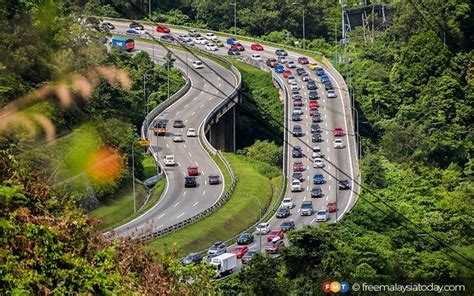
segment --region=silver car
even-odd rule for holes
[[[319,210],[316,214],[316,221],[319,222],[325,222],[329,220],[327,219],[329,219],[327,210]]]
[[[228,251],[224,243],[219,241],[220,242],[215,242],[208,250],[208,255],[214,257],[222,254]]]

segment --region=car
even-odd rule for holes
[[[293,91],[291,91],[291,98],[293,99],[297,97],[300,97],[300,99],[302,98],[300,92],[297,90]]]
[[[274,68],[276,73],[280,74],[284,72],[285,70],[283,65],[279,64],[276,64]]]
[[[200,44],[204,45],[208,43],[208,41],[203,37],[199,36],[194,38],[194,43],[199,44]]]
[[[290,70],[287,69],[283,71],[283,77],[286,78],[287,78],[292,74]]]
[[[160,36],[160,41],[167,42],[173,42],[175,41],[174,37],[168,34],[167,34]]]
[[[311,198],[319,198],[323,196],[323,193],[321,187],[313,187],[311,191]]]
[[[284,243],[283,240],[277,237],[273,240],[267,243],[266,247],[265,245],[265,250],[267,253],[274,254],[278,253],[280,249],[284,247]]]
[[[305,171],[304,170],[304,166],[302,161],[295,161],[293,164],[293,170],[297,172]]]
[[[294,125],[292,131],[292,135],[296,137],[302,137],[303,135],[303,131],[301,125]]]
[[[300,95],[295,95],[297,96],[292,96],[292,99],[295,100],[301,100],[304,98]]]
[[[236,255],[238,259],[242,258],[249,250],[250,249],[246,246],[242,246],[238,245],[231,251],[231,253]]]
[[[330,89],[328,90],[327,91],[327,97],[330,98],[336,98],[337,96],[335,91],[333,90],[335,89]]]
[[[287,58],[284,56],[278,56],[277,58],[279,63],[284,64],[288,63],[287,62]]]
[[[295,81],[291,84],[290,85],[290,89],[293,90],[299,90],[300,88],[297,82]]]
[[[262,56],[259,54],[252,54],[251,57],[253,60],[260,61],[262,60]]]
[[[302,186],[300,181],[298,180],[292,180],[291,185],[291,192],[301,192],[302,190]]]
[[[319,113],[315,113],[317,114],[313,114],[312,117],[312,122],[320,122],[322,121],[321,116],[321,114]]]
[[[266,60],[266,65],[272,68],[274,68],[278,63],[278,61],[274,58],[270,58]]]
[[[174,166],[175,164],[175,159],[173,154],[169,154],[171,155],[165,155],[164,160],[165,167],[166,166]]]
[[[302,76],[305,72],[306,74],[306,70],[303,68],[300,67],[296,69],[296,71],[297,75]]]
[[[275,52],[276,55],[279,56],[288,56],[288,53],[283,49],[276,49]]]
[[[238,50],[234,48],[230,48],[228,51],[228,55],[234,56],[232,55],[240,55],[240,52]]]
[[[183,128],[185,126],[183,120],[177,119],[175,121],[174,119],[173,126],[175,128]]]
[[[293,107],[302,107],[303,105],[303,103],[301,99],[296,99],[294,100],[293,101]]]
[[[139,23],[135,21],[134,21],[132,22],[131,22],[129,26],[131,29],[135,29],[137,28],[143,30],[144,28],[144,26]]]
[[[306,82],[306,81],[310,80],[310,77],[308,73],[306,72],[302,74],[301,77],[302,81]]]
[[[323,68],[319,67],[317,68],[316,69],[316,74],[317,76],[321,76],[325,75],[325,72]]]
[[[321,142],[323,141],[321,133],[314,133],[312,136],[312,142]]]
[[[218,47],[224,47],[224,45],[222,41],[218,40],[214,40],[213,43]]]
[[[224,243],[220,241],[219,241],[217,242],[216,242],[209,248],[207,253],[208,253],[209,256],[215,257],[219,255],[223,254],[227,252],[227,249]]]
[[[325,183],[325,179],[323,175],[320,173],[315,173],[313,177],[313,184],[323,184]]]
[[[295,228],[295,222],[291,220],[289,221],[285,221],[280,224],[280,228],[284,231],[283,232],[291,231],[289,230],[294,230]]]
[[[187,172],[189,176],[197,176],[199,175],[199,171],[197,166],[191,166],[187,168]]]
[[[316,101],[311,101],[308,103],[308,107],[311,109],[315,109],[319,108],[319,103]]]
[[[319,222],[324,222],[328,221],[329,218],[327,210],[323,209],[325,210],[321,210],[317,211],[316,216],[316,221]]]
[[[234,48],[238,50],[239,51],[245,51],[245,49],[243,45],[239,43],[235,43],[231,45],[231,48]]]
[[[231,45],[237,42],[239,42],[234,38],[227,38],[226,40],[226,44]]]
[[[209,43],[205,45],[205,49],[209,51],[217,51],[218,49],[218,48],[215,44],[211,43]]]
[[[247,264],[253,257],[257,252],[258,251],[250,251],[246,253],[241,259],[243,264]]]
[[[185,179],[185,188],[190,187],[197,187],[197,182],[196,177],[192,176],[186,176]]]
[[[126,35],[137,36],[135,37],[140,37],[140,33],[134,29],[128,29],[130,30],[126,30]]]
[[[263,235],[267,234],[270,230],[270,226],[269,223],[260,223],[256,228],[256,234]]]
[[[311,117],[314,116],[314,115],[319,113],[318,109],[316,108],[311,108],[309,112],[309,114]]]
[[[303,114],[303,110],[299,107],[295,107],[294,109],[293,107],[293,113],[296,114],[302,115]]]
[[[174,133],[173,138],[173,142],[184,142],[184,139],[181,133]]]
[[[317,66],[318,68],[318,63],[314,62],[310,62],[308,65],[308,68],[311,70],[316,70]]]
[[[104,29],[105,30],[114,30],[115,28],[115,27],[112,23],[108,22],[103,22],[102,24],[101,22],[100,28]]]
[[[156,28],[156,32],[161,33],[170,33],[170,29],[163,25],[159,24],[158,24]]]
[[[310,129],[311,127],[311,133],[321,133],[322,131],[319,124],[315,123],[312,123]]]
[[[338,126],[334,128],[333,131],[333,135],[336,136],[344,136],[344,131],[342,127]]]
[[[325,166],[324,162],[322,158],[318,157],[313,160],[313,168],[323,168]]]
[[[187,265],[193,264],[198,265],[202,260],[202,256],[198,253],[189,253],[189,254],[185,256],[186,257],[181,260],[182,264],[186,266]]]
[[[285,197],[282,202],[282,205],[280,206],[285,207],[291,209],[295,206],[292,198],[290,197]]]
[[[317,86],[315,82],[311,80],[307,82],[306,87],[309,90],[316,90],[317,88]]]
[[[285,207],[281,207],[281,209],[280,207],[276,213],[276,218],[285,218],[289,216],[290,215],[290,211],[289,209]]]
[[[326,75],[322,75],[321,78],[321,83],[325,84],[330,82],[330,80],[328,76]]]
[[[301,158],[303,155],[302,148],[299,146],[294,146],[292,149],[292,157],[297,158]]]
[[[219,175],[210,175],[208,176],[209,182],[209,184],[212,185],[216,185],[220,184],[220,179]]]
[[[337,211],[337,206],[336,202],[332,202],[328,203],[326,207],[329,213],[332,213]]]
[[[188,32],[188,35],[191,37],[201,37],[200,31],[199,33],[198,31],[194,29],[190,29]]]
[[[252,233],[248,232],[244,232],[239,236],[237,240],[237,244],[242,245],[246,245],[250,244],[254,241],[254,237]]]
[[[317,91],[315,90],[310,90],[308,93],[308,99],[311,100],[315,100],[319,99],[319,96]]]
[[[296,78],[292,75],[291,75],[287,78],[287,82],[291,84],[291,83],[296,82]]]
[[[304,65],[309,63],[309,61],[307,57],[299,57],[297,60],[299,64],[300,64]]]
[[[179,34],[181,35],[178,35],[177,39],[183,42],[189,43],[187,42],[193,42],[193,37],[192,39],[189,35],[183,34]]]
[[[217,36],[213,33],[206,33],[205,36],[206,39],[211,40],[217,40]]]
[[[195,69],[199,69],[204,68],[204,63],[203,65],[202,61],[197,60],[199,61],[195,61],[192,63],[192,67]]]
[[[344,141],[341,139],[335,139],[333,143],[334,147],[334,148],[339,149],[345,148],[344,147]]]
[[[286,65],[288,69],[289,68],[296,68],[296,63],[292,61],[288,61]]]
[[[339,189],[343,190],[347,190],[350,189],[350,184],[349,180],[345,179],[343,180],[339,180],[339,184],[338,185]]]
[[[283,239],[284,237],[284,233],[282,229],[280,228],[275,228],[273,229],[272,229],[270,233],[269,233],[267,237],[267,241],[271,241],[275,238]]]
[[[262,45],[258,44],[252,44],[251,47],[252,50],[259,51],[263,51],[264,49]]]
[[[303,216],[311,216],[313,213],[313,206],[312,201],[303,201],[301,206],[299,210],[300,215]]]
[[[292,114],[292,121],[301,121],[302,119],[301,115],[299,114]]]
[[[300,180],[298,181],[302,182],[304,181],[304,177],[302,173],[300,172],[294,172],[292,175],[292,179],[295,180]]]
[[[334,90],[333,86],[331,82],[327,82],[329,83],[325,83],[324,86],[324,87],[326,91],[333,90]],[[334,94],[335,96],[335,93]]]
[[[196,130],[193,128],[188,128],[186,134],[187,137],[196,137],[197,135]]]
[[[312,158],[320,158],[324,157],[324,154],[323,156],[322,151],[320,147],[318,146],[314,146],[312,150]]]

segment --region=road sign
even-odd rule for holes
[[[149,147],[150,145],[150,141],[148,140],[141,140],[137,142],[143,147]]]

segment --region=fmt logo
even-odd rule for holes
[[[327,281],[322,284],[322,288],[325,294],[326,293],[337,293],[339,292],[344,293],[349,291],[349,285],[348,283],[343,281],[342,282],[332,281],[334,282]]]

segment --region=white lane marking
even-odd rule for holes
[[[194,203],[193,206],[194,208],[199,202],[198,201]]]
[[[326,198],[326,200],[327,202],[329,198],[329,194]]]
[[[309,143],[309,139],[306,139],[306,142]]]
[[[192,156],[192,155],[188,150],[188,154],[191,158]],[[329,148],[328,147],[328,149],[329,149]]]
[[[323,100],[324,104],[326,101],[324,98]]]
[[[202,175],[205,175],[205,173],[202,169],[201,173],[202,171]]]
[[[187,104],[183,107],[186,108],[187,108],[189,104]]]
[[[188,121],[189,120],[185,120],[184,123],[186,125]]]
[[[328,191],[332,190],[331,189],[331,185],[328,186]]]
[[[331,176],[329,176],[329,180],[331,180]]]
[[[325,125],[327,128],[328,125],[326,121]]]
[[[178,219],[184,215],[184,212],[182,213],[181,214],[177,216],[177,220]]]
[[[155,228],[156,229],[163,227],[164,225],[163,224]]]
[[[208,87],[207,86],[206,82],[204,85],[204,88]]]
[[[222,86],[220,82],[219,85],[220,88]]]
[[[196,166],[198,166],[199,168],[199,164],[195,161]]]
[[[187,192],[185,190],[183,193],[183,198],[185,196]]]
[[[157,220],[163,217],[164,215],[165,217],[165,213],[161,214],[157,219]]]
[[[183,175],[186,176],[186,174],[187,173],[183,172]]]
[[[193,100],[193,101],[197,100],[197,98],[196,96]]]
[[[326,130],[326,134],[327,136],[329,132]]]
[[[137,230],[142,228],[146,226],[146,224],[144,224],[139,226],[138,225]]]
[[[216,90],[215,94],[217,95],[219,92],[219,90]]]
[[[186,144],[183,144],[184,148],[187,149]]]
[[[311,224],[315,222],[316,218],[315,218],[309,223]]]
[[[204,104],[200,105],[200,108],[203,108],[204,106]]]
[[[175,208],[179,205],[179,202],[178,202],[172,207]]]
[[[203,194],[202,195],[204,196],[206,192],[207,191],[203,191]]]
[[[218,81],[222,80],[221,79],[220,75],[219,77],[218,75]]]
[[[211,97],[207,100],[210,101],[212,100],[212,97]],[[217,92],[216,93],[217,95]]]
[[[309,180],[309,174],[307,177],[307,180]],[[308,168],[306,169],[309,169],[309,165]]]
[[[303,201],[306,201],[306,196],[304,196]]]
[[[325,120],[327,117],[326,113],[324,116]]]
[[[191,114],[191,116],[194,116],[195,112],[193,111]]]
[[[177,115],[179,114],[179,111],[178,111],[174,114]]]
[[[169,148],[168,142],[167,144],[166,142],[166,147]]]
[[[309,184],[306,188],[307,192],[309,189]]]
[[[180,167],[181,166],[179,162],[176,162],[177,166]]]
[[[330,150],[328,146],[327,149],[328,153]]]

